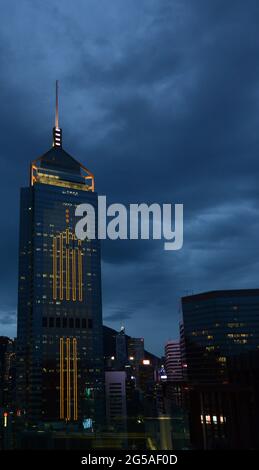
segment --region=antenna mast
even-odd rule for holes
[[[56,81],[56,97],[55,116],[55,126],[53,129],[53,146],[56,147],[62,147],[62,131],[59,127],[59,83],[57,79]]]

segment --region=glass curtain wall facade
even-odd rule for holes
[[[188,383],[187,392],[189,405],[191,440],[194,448],[213,449],[219,448],[232,449],[247,449],[258,448],[259,444],[258,432],[259,410],[259,289],[254,289],[207,292],[182,298],[185,356]]]
[[[235,380],[235,370],[239,368],[238,382],[241,378],[241,364],[253,363],[253,358],[258,357],[259,353],[259,289],[253,289],[247,290],[219,291],[203,293],[182,298],[182,304],[186,355],[188,379],[193,383],[210,383],[231,381]]]
[[[53,148],[31,164],[30,186],[21,190],[19,268],[17,375],[17,400],[20,407],[25,410],[29,420],[58,421],[82,423],[86,421],[96,427],[102,423],[103,411],[103,352],[100,245],[98,240],[78,240],[75,235],[75,209],[78,204],[89,203],[95,207],[95,226],[97,231],[97,195],[94,189],[94,177],[89,171],[62,149],[61,130],[55,127]]]

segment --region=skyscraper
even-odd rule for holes
[[[182,298],[184,334],[190,409],[192,442],[195,447],[201,447],[206,449],[222,447],[227,448],[258,448],[259,442],[258,436],[259,404],[259,289],[244,289],[242,290],[228,290],[207,292]]]
[[[235,372],[238,368],[241,374],[240,365],[258,354],[259,336],[259,289],[245,289],[243,290],[231,290],[207,292],[182,298],[183,319],[188,379],[193,383],[220,383],[234,381]]]
[[[131,337],[128,342],[128,354],[129,358],[133,358],[135,364],[139,364],[143,360],[145,356],[144,345],[144,338],[135,338]]]
[[[127,343],[125,333],[125,329],[122,325],[120,332],[116,335],[116,361],[119,367],[124,367],[127,362]]]
[[[165,366],[167,378],[168,382],[183,382],[182,361],[180,343],[179,341],[167,341],[165,348]]]
[[[19,268],[17,373],[17,399],[20,407],[24,408],[30,420],[41,420],[82,422],[86,419],[92,420],[96,425],[101,422],[102,409],[103,377],[101,276],[100,245],[97,239],[79,241],[75,235],[75,210],[78,204],[89,203],[94,207],[97,227],[97,195],[94,188],[94,175],[62,148],[62,132],[58,120],[58,93],[56,88],[56,118],[53,133],[53,145],[49,151],[31,163],[30,180],[29,187],[21,189]]]
[[[126,391],[126,372],[122,370],[120,371],[106,371],[105,374],[106,405],[107,419],[108,425],[113,426],[113,429],[126,432],[127,426],[127,414]]]

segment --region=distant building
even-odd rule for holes
[[[155,381],[155,375],[154,366],[150,360],[151,359],[143,359],[142,363],[139,366],[137,370],[138,370],[138,387],[143,391],[148,394],[153,390],[153,388]]]
[[[180,348],[181,352],[182,368],[183,380],[186,381],[187,379],[187,367],[186,354],[185,341],[184,330],[184,326],[182,322],[181,321],[179,326],[180,336]]]
[[[125,329],[122,325],[120,332],[116,334],[116,352],[115,356],[116,362],[119,367],[124,367],[128,360],[127,347],[127,342],[125,334]]]
[[[181,349],[179,341],[168,341],[165,347],[165,368],[168,382],[182,382],[183,378],[182,364]]]
[[[216,448],[259,448],[259,311],[259,289],[248,289],[246,290],[231,290],[207,292],[182,298],[182,304],[184,331],[184,338],[186,358],[191,422],[191,439],[194,447],[207,449]]]
[[[128,352],[129,360],[133,360],[136,364],[138,364],[142,362],[145,356],[144,345],[144,338],[135,338],[131,337],[128,342]]]
[[[12,406],[14,401],[15,381],[15,341],[7,337],[1,336],[0,339],[0,407]]]
[[[106,406],[106,410],[107,424],[112,427],[117,431],[127,431],[127,414],[126,391],[126,371],[105,371],[105,384]]]
[[[103,325],[103,347],[106,367],[117,367],[116,359],[116,355],[118,350],[118,347],[116,343],[119,332],[105,325]],[[127,360],[131,365],[134,362],[129,359],[132,356],[129,354],[129,350],[134,342],[134,340],[137,339],[137,341],[142,338],[133,338],[126,334],[124,329],[124,335],[122,338],[122,344],[124,344],[124,337],[126,341],[126,346]],[[161,363],[161,359],[157,356],[151,353],[144,349],[144,355],[145,359],[149,359],[152,363],[154,368],[158,368]],[[122,355],[125,359],[125,348],[123,345],[122,351]],[[137,350],[141,351],[142,347]],[[144,346],[144,340],[143,342],[143,348]]]

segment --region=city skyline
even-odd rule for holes
[[[147,348],[161,355],[165,341],[178,337],[180,298],[186,294],[218,289],[258,287],[259,258],[258,237],[259,195],[257,177],[259,166],[258,40],[256,33],[258,14],[254,0],[249,2],[250,9],[241,2],[216,2],[217,7],[198,1],[194,7],[188,0],[182,5],[177,1],[160,5],[154,2],[125,2],[125,12],[117,1],[112,3],[107,19],[93,2],[81,3],[82,19],[73,13],[69,3],[47,2],[45,11],[38,2],[39,14],[31,3],[16,6],[16,15],[10,17],[11,2],[3,7],[1,36],[5,49],[1,54],[2,70],[0,93],[2,141],[1,151],[2,197],[1,265],[6,267],[1,273],[0,331],[2,335],[15,336],[16,328],[19,188],[27,184],[29,164],[51,145],[50,131],[54,120],[54,80],[59,77],[61,84],[61,125],[64,130],[64,147],[94,171],[100,194],[105,194],[110,201],[184,203],[185,212],[184,245],[180,253],[163,253],[161,241],[102,242],[103,264],[103,314],[105,324],[118,329],[122,322],[126,327],[126,332],[133,336],[144,336]],[[154,189],[159,164],[159,178]],[[89,18],[88,5],[92,10]]]

